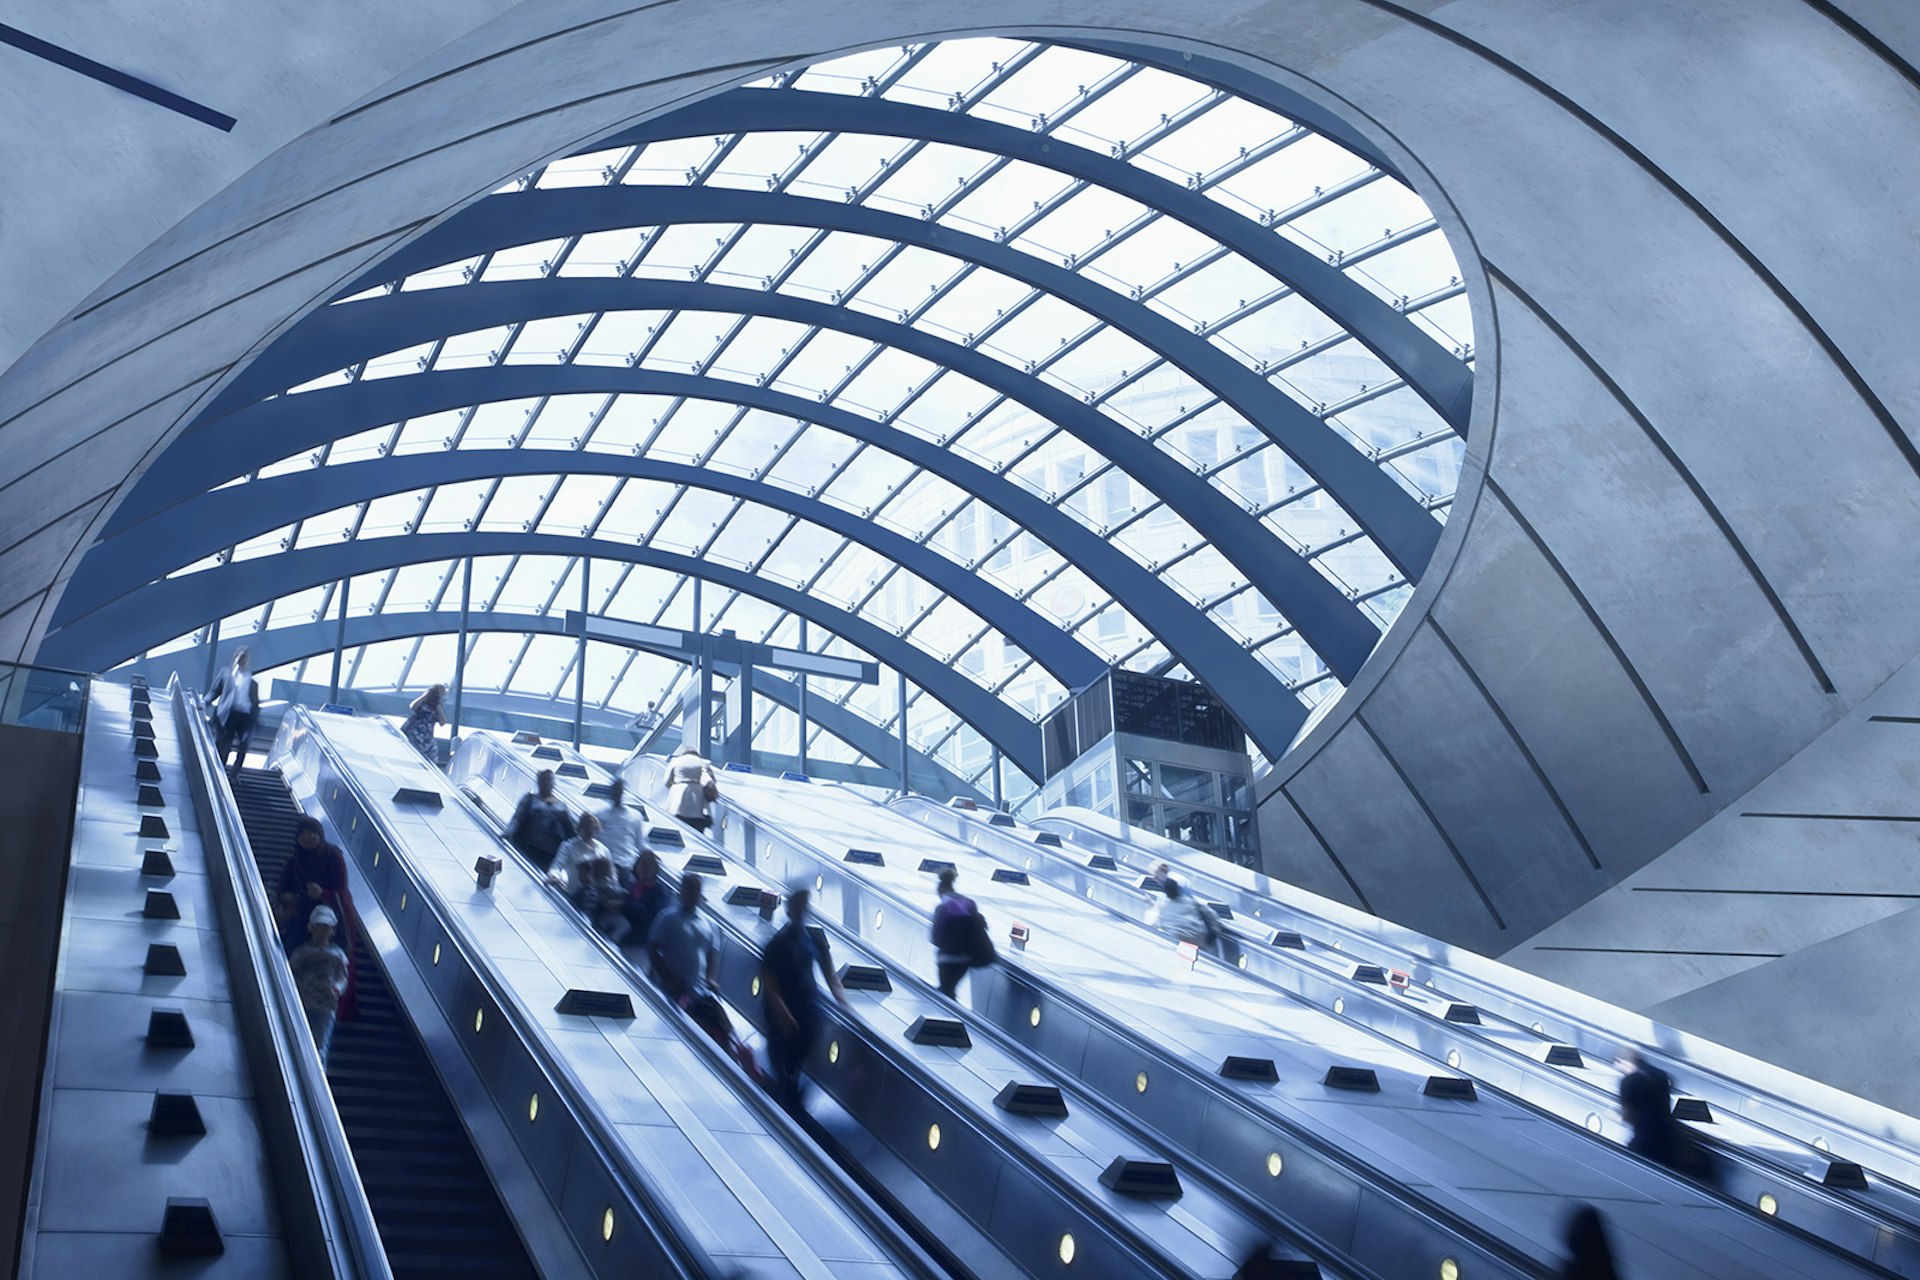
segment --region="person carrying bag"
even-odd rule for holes
[[[958,980],[970,969],[994,964],[998,959],[985,918],[971,899],[959,894],[955,888],[956,870],[950,867],[940,870],[938,881],[939,902],[933,914],[931,937],[936,950],[936,966],[941,994],[956,998]]]

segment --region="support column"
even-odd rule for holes
[[[586,621],[590,615],[590,560],[583,555],[580,560],[581,576],[580,610],[582,618],[582,624],[576,652],[575,693],[572,744],[576,751],[580,750],[583,727],[587,648],[587,630]]]
[[[808,675],[803,670],[798,678],[797,712],[799,724],[799,730],[797,754],[799,772],[805,774],[809,772],[808,756],[809,696]],[[799,646],[802,652],[809,652],[808,622],[803,617],[800,621]]]
[[[1004,803],[1002,773],[1003,762],[1000,749],[997,745],[992,747],[991,768],[991,792],[993,805],[996,810],[1004,810]]]
[[[457,747],[460,735],[464,681],[464,666],[467,659],[473,565],[472,556],[464,560],[460,620],[453,677],[453,703],[450,727],[450,746]]]
[[[695,665],[694,673],[698,702],[695,720],[698,736],[695,749],[704,757],[709,756],[713,742],[712,709],[712,677],[710,660],[704,652]],[[704,634],[702,602],[702,580],[696,577],[693,581],[693,614],[691,630],[697,635]]]
[[[734,736],[739,745],[739,762],[751,768],[753,759],[754,714],[753,705],[753,669],[750,663],[743,663],[739,670],[736,692],[737,713],[739,720]]]
[[[908,697],[907,682],[904,673],[898,673],[899,712],[899,731],[901,795],[909,794],[909,769],[910,751],[907,721],[907,701]]]
[[[333,650],[331,676],[328,702],[337,704],[339,697],[348,607],[350,602],[349,593],[350,579],[341,579],[339,586],[339,603],[336,642]]]
[[[217,661],[221,624],[221,619],[217,617],[209,624],[208,637],[208,655],[205,681],[201,687],[203,692],[210,690],[219,670]]]

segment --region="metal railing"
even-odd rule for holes
[[[0,723],[77,734],[82,732],[88,708],[90,675],[83,673],[52,668],[0,662]]]
[[[244,1040],[269,1161],[273,1167],[297,1274],[335,1277],[339,1280],[391,1280],[391,1270],[282,948],[271,907],[225,774],[217,763],[204,706],[198,694],[180,687],[176,676],[169,685],[185,771],[199,826],[205,864],[229,974],[238,1031]]]

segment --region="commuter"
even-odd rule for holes
[[[625,914],[626,897],[612,862],[603,854],[583,861],[579,866],[581,889],[573,899],[583,915],[592,923],[596,930],[610,939],[616,946],[622,944],[632,930]]]
[[[1589,1204],[1578,1206],[1568,1220],[1565,1232],[1565,1242],[1569,1257],[1568,1265],[1560,1272],[1561,1280],[1618,1280],[1619,1274],[1615,1266],[1604,1220],[1595,1207]]]
[[[763,952],[760,976],[766,1020],[768,1053],[774,1096],[786,1109],[797,1114],[803,1110],[801,1079],[803,1066],[818,1037],[823,1020],[816,972],[824,976],[835,999],[844,1005],[847,998],[824,945],[813,937],[808,924],[811,881],[797,880],[789,884],[786,903],[788,922],[769,940]]]
[[[638,854],[649,848],[644,831],[644,809],[638,815],[624,806],[624,781],[617,778],[610,784],[607,806],[596,815],[600,829],[600,841],[606,848],[623,883],[631,882]]]
[[[1185,891],[1177,881],[1170,878],[1164,884],[1163,896],[1150,905],[1146,923],[1171,933],[1180,941],[1210,952],[1216,949],[1221,935],[1217,918],[1207,905]]]
[[[698,754],[690,743],[682,746],[667,766],[668,807],[674,816],[704,834],[711,825],[710,807],[719,794],[710,762]]]
[[[220,764],[225,769],[229,754],[235,754],[229,774],[237,780],[245,761],[259,709],[259,692],[257,682],[250,673],[250,648],[243,646],[235,651],[230,667],[217,677],[207,696]]]
[[[1634,1056],[1635,1067],[1621,1079],[1619,1094],[1622,1117],[1633,1131],[1627,1149],[1683,1175],[1717,1187],[1722,1179],[1718,1157],[1684,1124],[1673,1117],[1671,1110],[1671,1082],[1665,1072]]]
[[[753,1080],[764,1085],[767,1081],[751,1050],[736,1035],[729,1016],[714,991],[719,975],[719,961],[711,925],[700,912],[704,881],[696,872],[682,875],[677,901],[657,916],[646,941],[653,977],[672,1000],[724,1051],[734,1057]]]
[[[421,755],[431,763],[436,763],[434,746],[436,726],[447,723],[443,707],[447,686],[443,684],[434,684],[410,704],[409,714],[402,727],[402,733]]]
[[[338,1012],[348,984],[349,968],[346,953],[331,940],[337,920],[332,909],[323,905],[314,907],[307,920],[307,941],[293,950],[289,960],[290,970],[323,1067],[326,1063]]]
[[[554,793],[554,776],[551,770],[542,770],[536,779],[537,790],[522,797],[509,824],[508,840],[542,872],[550,869],[560,847],[575,835],[575,825],[565,806]]]
[[[660,866],[657,855],[650,849],[643,849],[636,859],[625,908],[625,915],[630,928],[629,936],[643,942],[648,938],[654,921],[668,904],[667,889],[660,875]]]
[[[578,904],[579,897],[586,885],[586,864],[598,860],[611,860],[607,850],[598,842],[599,822],[593,815],[583,813],[578,820],[574,835],[563,843],[555,853],[548,871],[548,879],[564,888],[570,898]]]
[[[289,954],[307,940],[310,915],[323,907],[330,911],[343,948],[350,945],[350,938],[342,924],[352,917],[344,854],[325,839],[323,824],[311,816],[301,815],[296,824],[294,849],[282,868],[276,887],[276,913],[281,944]]]
[[[1166,861],[1157,861],[1151,867],[1146,878],[1146,882],[1142,887],[1152,892],[1164,894],[1166,885],[1170,879],[1170,867]]]
[[[938,878],[939,901],[933,913],[931,932],[940,992],[950,998],[957,998],[957,982],[971,968],[991,964],[997,958],[985,918],[971,899],[959,894],[955,888],[957,871],[951,867],[940,870]]]

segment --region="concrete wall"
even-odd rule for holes
[[[388,6],[336,4],[314,46],[275,47],[277,32],[308,29],[279,6],[208,30],[239,51],[198,96],[248,120],[279,88],[228,64],[282,54],[306,84],[344,62],[357,74],[281,105],[284,145],[208,199],[229,172],[191,182],[162,166],[134,199],[191,213],[150,244],[87,204],[99,184],[45,185],[23,212],[35,243],[59,246],[95,293],[0,378],[0,655],[36,649],[46,607],[122,488],[250,351],[406,236],[527,165],[709,89],[863,44],[974,32],[1126,32],[1257,64],[1346,110],[1408,169],[1453,237],[1476,302],[1479,384],[1467,475],[1434,569],[1351,693],[1270,777],[1261,811],[1275,871],[1453,941],[1503,953],[1649,864],[1841,721],[1920,649],[1911,531],[1920,527],[1920,365],[1910,358],[1920,280],[1911,213],[1920,203],[1917,19],[1898,0],[1215,0],[1175,7],[1121,0],[980,0],[960,11],[923,0],[629,4],[571,0],[511,7],[452,5],[445,47]],[[82,90],[49,80],[23,103],[60,151],[83,149],[95,122],[45,109]],[[422,59],[338,118],[336,103],[415,56]]]
[[[41,1094],[40,1073],[49,1026],[81,759],[80,734],[0,724],[0,771],[8,780],[0,792],[0,963],[8,979],[0,988],[0,1021],[12,1043],[41,1046],[40,1052],[0,1055],[0,1205],[23,1206],[31,1175]],[[0,1259],[16,1266],[20,1247],[18,1213],[0,1216]]]

